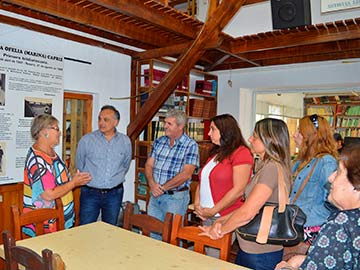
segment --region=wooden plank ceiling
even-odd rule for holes
[[[33,30],[113,50],[130,55],[135,59],[158,58],[166,56],[172,56],[176,58],[183,54],[195,40],[205,24],[173,8],[172,5],[185,1],[177,0],[121,0],[117,1],[107,0],[0,0],[0,8],[9,11],[83,32],[131,46],[115,45],[92,38],[83,38],[81,34],[77,35],[32,23],[0,15],[0,22],[20,26]],[[307,26],[289,30],[279,30],[235,38],[222,33],[209,40],[205,47],[206,51],[196,63],[209,71],[309,62],[356,58],[360,58],[360,18]],[[243,4],[251,4],[266,1],[264,0],[248,0]]]

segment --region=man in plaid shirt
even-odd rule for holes
[[[184,112],[176,110],[171,110],[167,112],[165,120],[165,135],[157,139],[154,143],[149,157],[145,166],[145,175],[151,191],[151,196],[148,206],[147,213],[163,221],[167,212],[178,214],[185,215],[190,200],[189,187],[193,173],[199,166],[199,152],[197,143],[183,132],[186,124],[186,116]]]

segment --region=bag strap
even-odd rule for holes
[[[257,242],[261,244],[266,244],[268,239],[269,234],[272,222],[273,213],[276,206],[274,205],[270,205],[268,206],[264,206],[262,215],[256,241]],[[286,205],[289,201],[289,195],[287,191],[287,188],[285,184],[284,177],[282,169],[280,165],[277,165],[278,181],[278,193],[279,207],[278,211],[279,213],[283,213],[285,211]]]
[[[258,233],[256,238],[256,242],[262,244],[266,244],[268,239],[272,222],[272,218],[275,206],[276,205],[272,206],[265,206],[263,209],[263,211],[259,228]]]
[[[316,159],[316,160],[305,180],[303,182],[298,191],[296,195],[292,201],[291,203],[294,204],[299,197],[301,193],[305,187],[310,178],[311,177],[314,170],[316,166],[318,161],[320,160],[318,159]]]
[[[279,164],[277,164],[278,182],[278,195],[279,207],[278,211],[279,213],[283,213],[285,211],[286,205],[287,204],[289,203],[289,193],[284,180],[283,170]]]

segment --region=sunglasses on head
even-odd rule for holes
[[[311,121],[314,125],[317,130],[319,127],[318,115],[316,114],[312,114],[314,115],[310,115],[309,117]]]

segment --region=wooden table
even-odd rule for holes
[[[246,269],[246,268],[201,254],[146,237],[102,222],[97,222],[58,232],[18,241],[17,245],[25,246],[31,248],[41,255],[41,249],[48,248],[54,252],[60,254],[66,265],[66,270],[104,270],[137,269],[152,270],[150,269],[163,270],[194,270]],[[0,256],[4,258],[3,246],[0,246]]]

